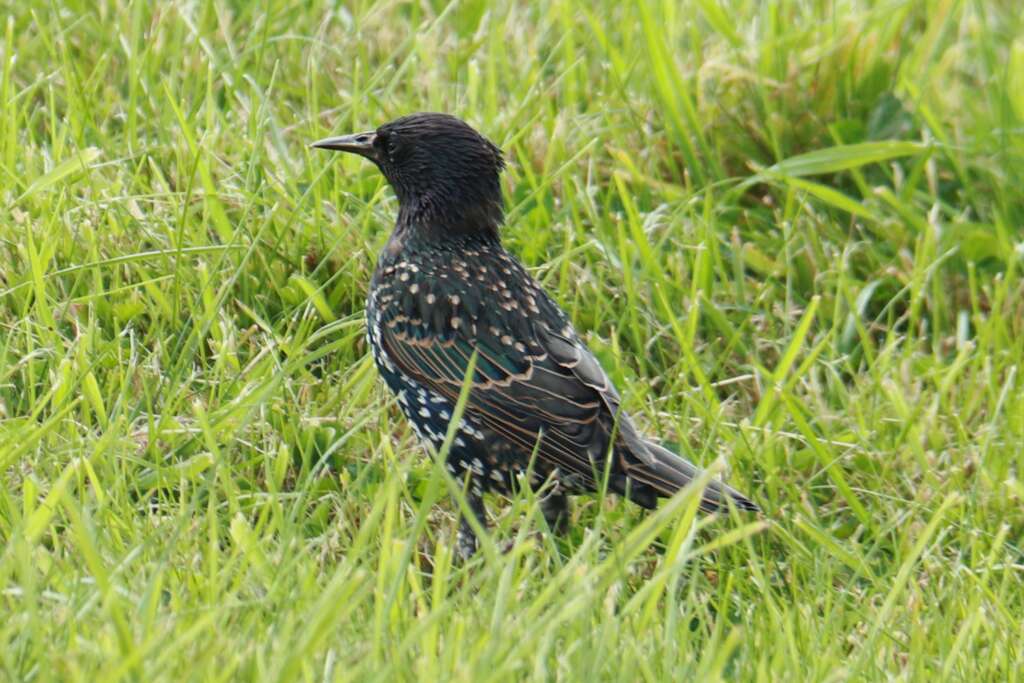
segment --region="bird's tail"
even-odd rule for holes
[[[702,470],[666,448],[652,441],[644,440],[643,445],[650,457],[633,462],[628,477],[653,489],[658,497],[670,497],[686,486],[700,475]],[[700,507],[705,512],[728,509],[727,497],[739,510],[759,512],[760,507],[738,491],[717,480],[711,479],[703,491]],[[646,501],[639,501],[642,505]]]

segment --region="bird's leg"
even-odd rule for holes
[[[568,496],[557,486],[540,500],[541,511],[549,528],[555,533],[560,535],[568,531],[570,513]]]
[[[479,546],[479,540],[466,514],[460,511],[460,522],[457,537],[457,551],[461,559],[465,562],[472,558]],[[486,529],[486,512],[482,496],[470,488],[466,492],[466,499],[470,514],[474,515],[481,526]]]

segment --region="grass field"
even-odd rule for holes
[[[960,0],[526,3],[360,2],[343,9],[298,2],[3,2],[0,51],[0,680],[339,680],[1018,680],[1024,659],[1024,485],[1017,477],[1024,453],[1024,17],[1015,3]],[[725,460],[728,480],[765,508],[763,516],[696,517],[694,495],[678,496],[649,517],[620,499],[577,498],[571,534],[550,538],[531,494],[492,505],[494,536],[468,566],[452,561],[455,512],[444,473],[423,453],[377,377],[363,338],[362,309],[370,272],[396,213],[395,199],[371,164],[306,148],[317,137],[367,128],[418,109],[458,113],[506,150],[507,241],[565,307],[615,380],[640,425],[703,465]]]

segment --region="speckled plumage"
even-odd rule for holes
[[[499,150],[465,123],[444,114],[417,114],[386,124],[374,132],[323,141],[317,146],[358,153],[374,161],[394,187],[401,206],[395,230],[380,256],[370,287],[367,306],[367,336],[377,367],[419,436],[436,448],[442,444],[473,352],[478,354],[468,404],[448,456],[447,467],[455,478],[467,477],[470,509],[484,524],[483,494],[487,491],[507,493],[531,463],[536,482],[551,481],[554,487],[542,503],[546,519],[555,528],[568,522],[566,494],[596,491],[607,470],[609,489],[651,509],[658,498],[672,495],[700,473],[695,466],[639,434],[621,407],[619,395],[562,310],[499,241],[498,228],[503,217],[499,177],[503,164]],[[705,491],[701,506],[708,511],[720,508],[726,496],[740,509],[757,510],[757,506],[726,485],[714,481]],[[476,538],[465,519],[460,528],[459,550],[465,557],[476,549]]]

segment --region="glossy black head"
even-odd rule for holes
[[[385,176],[395,191],[400,203],[399,222],[448,234],[462,234],[478,232],[496,232],[502,220],[503,206],[499,177],[504,164],[500,149],[465,123],[452,115],[436,113],[419,113],[403,117],[381,126],[375,131],[320,140],[312,146],[359,154],[373,161]]]

